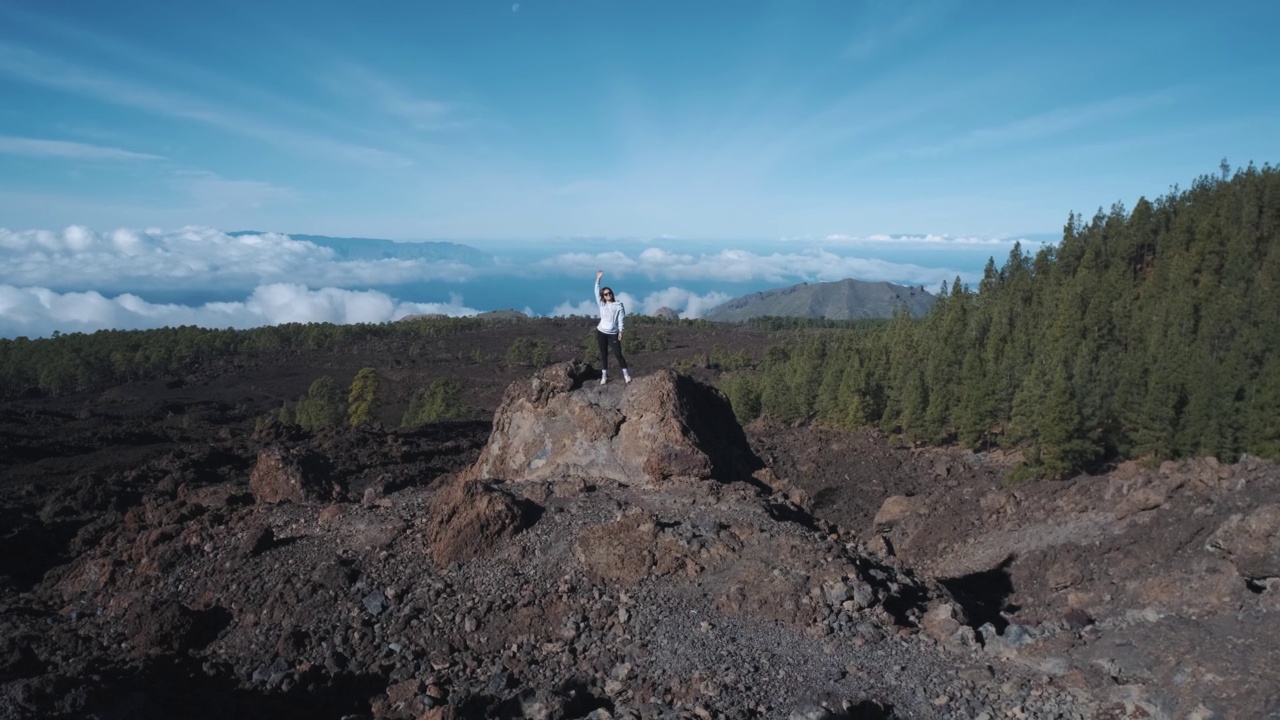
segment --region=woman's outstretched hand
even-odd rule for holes
[[[598,270],[597,273],[596,277],[597,281],[601,279],[604,273],[603,270]]]

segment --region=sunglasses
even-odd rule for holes
[[[608,297],[612,297],[614,293],[607,291],[606,291],[602,293],[602,295]]]

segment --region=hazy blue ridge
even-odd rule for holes
[[[806,283],[751,294],[733,299],[710,310],[705,316],[707,320],[726,321],[742,321],[755,317],[767,316],[843,320],[890,318],[898,307],[905,305],[912,316],[919,317],[926,315],[936,298],[920,286],[904,286],[886,282],[870,282],[851,279],[844,279],[836,282]]]
[[[467,245],[444,241],[426,241],[398,242],[386,239],[334,237],[318,235],[283,233],[295,240],[304,241],[333,250],[338,260],[358,261],[397,259],[440,261],[451,261],[472,265],[488,265],[493,263],[493,255]],[[245,230],[226,233],[231,236],[260,235],[266,231]]]

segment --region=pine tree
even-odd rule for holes
[[[1064,478],[1096,458],[1100,449],[1092,438],[1090,429],[1084,425],[1077,398],[1073,394],[1071,379],[1064,366],[1058,366],[1049,373],[1048,384],[1043,394],[1043,401],[1036,414],[1036,443],[1039,459],[1038,467],[1033,468],[1038,476],[1050,479]]]
[[[745,374],[734,374],[723,379],[719,386],[729,400],[735,415],[739,423],[744,425],[759,417],[763,411],[761,394],[758,383],[755,378]]]
[[[508,348],[505,355],[505,361],[507,365],[513,367],[527,365],[531,364],[532,341],[526,337],[517,337]]]
[[[929,314],[924,330],[922,346],[928,402],[919,431],[921,436],[932,441],[942,441],[954,435],[955,425],[953,418],[960,405],[962,383],[961,374],[970,339],[968,324],[972,300],[971,295],[961,282],[960,277],[956,277],[947,296],[946,303]]]
[[[992,375],[987,371],[981,346],[976,344],[968,349],[960,371],[960,402],[955,418],[958,441],[971,448],[980,449],[990,445],[992,435],[998,423],[997,404],[998,397],[992,385]]]
[[[340,392],[333,378],[327,375],[319,378],[312,383],[306,395],[302,396],[297,403],[295,415],[297,424],[303,429],[309,432],[315,432],[338,425],[343,417],[343,405]]]
[[[538,368],[547,366],[550,362],[551,354],[551,350],[549,345],[544,339],[539,339],[534,341],[531,347],[529,357],[531,365]]]
[[[401,427],[412,428],[434,422],[462,418],[466,412],[462,399],[463,385],[453,378],[437,378],[426,388],[415,391],[411,398],[409,407],[402,417]]]
[[[375,368],[367,367],[358,371],[351,385],[348,397],[347,416],[349,424],[354,427],[366,425],[375,420],[379,409],[379,400],[378,396],[379,382]]]
[[[899,307],[883,337],[886,346],[885,361],[885,409],[880,421],[881,428],[886,432],[914,437],[923,421],[924,414],[928,404],[928,393],[917,346],[916,325],[904,307]],[[938,312],[937,303],[945,303],[945,297],[940,297],[935,303],[935,309],[931,312]]]

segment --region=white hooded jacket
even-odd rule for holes
[[[624,329],[625,308],[622,303],[616,300],[612,302],[605,302],[601,297],[601,285],[597,277],[594,288],[600,316],[600,321],[597,327],[599,331],[608,334],[621,334]]]

